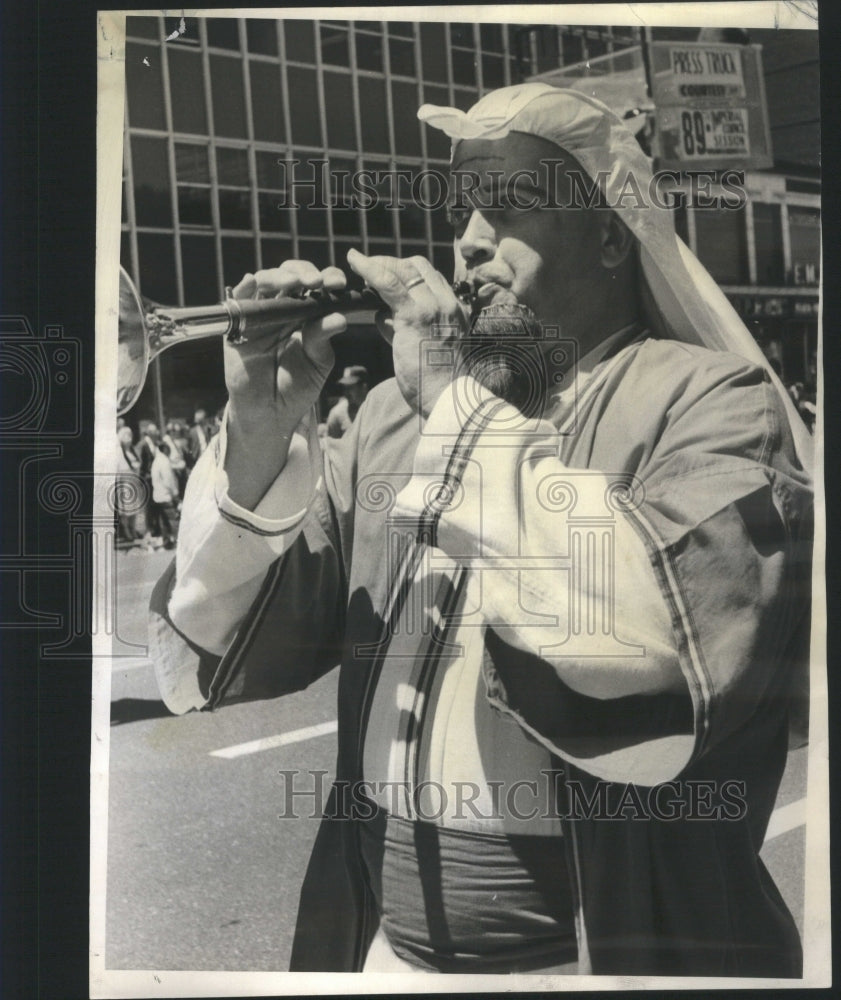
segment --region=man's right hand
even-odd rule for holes
[[[344,315],[334,313],[306,324],[281,344],[268,335],[236,347],[226,343],[224,348],[225,376],[229,397],[227,431],[228,439],[225,467],[229,477],[229,497],[245,509],[254,509],[285,464],[293,432],[316,401],[335,360],[329,339],[347,328]],[[233,291],[236,299],[264,299],[284,295],[296,295],[311,289],[342,291],[347,281],[343,272],[333,266],[321,271],[307,261],[286,261],[280,267],[246,275]],[[288,332],[288,327],[279,326],[278,335]]]

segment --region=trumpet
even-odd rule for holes
[[[228,288],[226,300],[216,305],[188,307],[170,307],[142,299],[126,271],[120,267],[118,332],[117,415],[123,414],[135,404],[142,391],[151,362],[165,350],[178,344],[210,337],[224,336],[234,346],[272,334],[279,345],[303,323],[336,312],[348,315],[387,308],[380,296],[373,290],[331,292],[323,290],[309,291],[299,297],[287,296],[262,300],[237,300]],[[475,310],[472,286],[465,281],[453,285],[454,292],[463,304]]]

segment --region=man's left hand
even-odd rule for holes
[[[350,249],[347,259],[350,267],[380,295],[391,311],[377,313],[376,322],[381,334],[392,346],[396,380],[404,399],[415,411],[427,417],[441,393],[454,378],[457,341],[468,329],[467,309],[457,298],[449,282],[424,258],[418,256],[406,259],[383,256],[369,257]],[[427,358],[430,348],[452,347],[452,364],[440,363],[442,354],[436,350],[435,361],[439,363],[429,364]]]

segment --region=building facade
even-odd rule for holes
[[[206,18],[128,17],[127,21],[125,129],[121,261],[144,297],[170,305],[196,305],[217,302],[244,274],[295,257],[345,268],[345,254],[351,246],[373,253],[426,256],[446,275],[452,268],[451,236],[443,207],[425,211],[410,194],[419,175],[447,172],[448,140],[417,122],[414,111],[424,102],[467,108],[487,91],[552,70],[623,52],[641,43],[638,29],[617,27]],[[773,170],[746,177],[749,199],[742,212],[716,213],[687,210],[677,221],[680,229],[789,379],[805,378],[816,339],[820,244],[820,209],[817,152],[810,165],[801,154],[810,136],[783,119],[773,140],[787,132],[801,153]],[[189,417],[198,406],[213,411],[225,403],[221,345],[213,340],[174,347],[153,364],[148,384],[128,419]],[[338,366],[365,363],[375,382],[391,373],[390,350],[364,321],[335,341]],[[380,190],[375,206],[361,207],[347,194],[347,177],[360,171],[389,175],[390,191]],[[781,54],[771,69],[791,70]],[[775,90],[784,106],[785,86]]]

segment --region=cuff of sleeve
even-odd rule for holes
[[[303,420],[293,435],[285,465],[254,510],[250,511],[233,501],[229,494],[229,481],[225,466],[228,414],[227,409],[219,432],[214,491],[216,503],[221,516],[230,522],[255,534],[268,537],[284,535],[304,519],[312,499],[319,479],[310,455],[311,446],[308,422]]]

